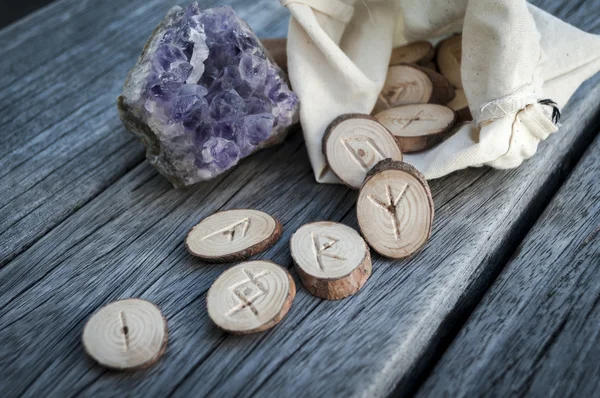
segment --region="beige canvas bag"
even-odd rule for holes
[[[515,168],[535,153],[539,142],[558,129],[552,120],[553,107],[539,102],[551,98],[561,109],[581,83],[600,70],[600,36],[588,34],[521,0],[279,0],[292,13],[288,35],[288,64],[290,81],[301,102],[300,117],[311,162],[317,181],[327,183],[339,182],[327,166],[322,152],[321,141],[325,129],[334,118],[345,113],[370,113],[384,84],[392,48],[416,40],[436,40],[457,32],[463,32],[462,81],[474,122],[465,125],[452,137],[436,147],[422,153],[406,155],[405,160],[418,168],[430,180],[467,167],[487,165],[496,168]]]

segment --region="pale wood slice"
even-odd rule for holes
[[[383,256],[399,259],[407,257],[416,252],[425,245],[430,236],[434,215],[434,205],[429,187],[423,175],[412,166],[406,163],[394,161],[388,159],[377,164],[369,173],[360,191],[357,203],[357,217],[362,234],[371,247]]]
[[[282,69],[287,72],[287,38],[264,38],[260,39],[263,45],[271,56],[276,64]]]
[[[279,221],[273,217],[261,211],[250,209],[236,209],[217,212],[207,217],[191,229],[187,236],[185,243],[187,248],[190,253],[208,262],[230,262],[244,260],[273,246],[280,238],[282,231]]]
[[[295,284],[288,271],[282,267],[270,261],[252,261],[242,263],[227,270],[218,277],[209,290],[207,296],[207,307],[209,316],[217,326],[231,333],[238,334],[245,334],[263,331],[272,327],[283,319],[291,307],[296,291]]]
[[[454,89],[444,77],[433,70],[415,65],[405,64],[389,67],[385,83],[372,113],[377,113],[386,109],[401,105],[419,103],[430,103],[445,104],[454,97]]]
[[[406,153],[422,151],[430,148],[438,144],[450,136],[453,131],[452,127],[456,124],[456,116],[454,111],[448,107],[442,105],[432,104],[413,104],[400,106],[386,110],[377,114],[375,118],[389,130],[394,136],[402,151]]]
[[[469,105],[465,93],[463,89],[455,89],[455,95],[454,99],[448,102],[447,106],[451,108],[456,112],[457,116],[457,121],[460,122],[471,121],[473,120],[472,116],[470,112]]]
[[[82,338],[84,349],[93,359],[103,366],[117,370],[134,370],[144,368],[152,365],[160,358],[166,347],[168,338],[167,323],[159,308],[147,301],[140,299],[125,299],[113,302],[103,307],[93,314],[84,327]]]
[[[401,64],[410,63],[420,64],[424,65],[432,61],[435,55],[435,50],[432,44],[428,41],[418,41],[397,47],[392,50],[390,61],[390,66]]]
[[[305,224],[294,233],[290,241],[290,247],[296,270],[303,284],[308,291],[315,296],[330,300],[338,300],[349,296],[359,291],[370,276],[372,267],[369,247],[357,231],[341,223],[323,221]]]
[[[341,180],[349,186],[356,189],[360,188],[368,171],[381,160],[388,158],[396,160],[402,160],[402,153],[391,133],[372,116],[360,114],[346,114],[338,117],[328,126],[323,138],[323,150],[326,160],[334,174]]]
[[[441,42],[438,47],[436,61],[440,73],[456,88],[463,88],[461,74],[462,48],[462,35],[455,35]]]

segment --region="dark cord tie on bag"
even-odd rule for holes
[[[542,99],[544,100],[539,100],[538,102],[543,105],[550,106],[553,108],[552,115],[552,121],[555,125],[559,122],[561,117],[561,113],[558,107],[557,103],[550,99]]]

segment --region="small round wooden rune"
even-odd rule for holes
[[[166,321],[161,312],[155,305],[147,301],[139,299],[126,299],[113,302],[101,308],[89,319],[84,328],[82,339],[85,351],[100,364],[111,369],[122,370],[134,370],[147,367],[155,363],[163,353],[166,347],[168,335]]]
[[[273,246],[280,238],[282,231],[280,223],[273,217],[261,211],[249,209],[237,209],[218,212],[209,216],[192,228],[186,239],[186,247],[190,253],[208,262],[232,262],[246,259]]]
[[[406,104],[425,103],[445,104],[451,100],[454,96],[454,90],[450,83],[441,75],[433,70],[415,65],[409,64],[402,64],[389,67],[387,77],[381,92],[375,105],[372,113],[377,113],[387,109]]]
[[[434,206],[429,187],[424,177],[412,166],[407,163],[385,160],[376,165],[369,173],[360,191],[357,203],[357,216],[360,228],[364,237],[371,247],[383,256],[398,259],[408,257],[424,246],[430,236],[434,214]]]
[[[396,160],[402,160],[402,153],[391,133],[371,116],[360,114],[346,114],[340,116],[330,123],[323,138],[323,152],[330,167],[334,174],[349,186],[356,189],[360,188],[368,171],[381,160],[388,158]]]
[[[291,252],[297,271],[304,286],[311,294],[325,299],[334,300],[345,298],[359,291],[371,274],[372,267],[369,248],[357,231],[343,224],[323,221],[306,224],[297,230],[292,237],[290,243]]]
[[[442,75],[456,88],[463,88],[461,74],[462,50],[462,35],[455,35],[441,42],[438,47],[436,61]]]
[[[425,150],[437,145],[449,137],[454,132],[452,129],[456,122],[456,115],[454,111],[446,106],[435,104],[412,104],[395,107],[378,113],[375,117],[381,123],[393,134],[401,149],[405,153],[417,152]]]
[[[208,291],[207,298],[207,307],[209,316],[218,327],[235,334],[245,334],[263,331],[272,327],[282,320],[290,309],[296,291],[294,282],[287,270],[280,266],[269,261],[252,261],[242,263],[229,269],[219,276]]]
[[[392,52],[389,65],[391,66],[406,63],[413,63],[423,65],[427,64],[432,61],[435,56],[435,50],[430,42],[426,41],[417,41],[393,49]]]

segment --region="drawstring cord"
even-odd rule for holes
[[[550,99],[542,99],[544,100],[539,100],[538,102],[543,105],[550,106],[553,108],[552,115],[552,121],[556,126],[560,120],[561,116],[561,113],[556,102]]]

